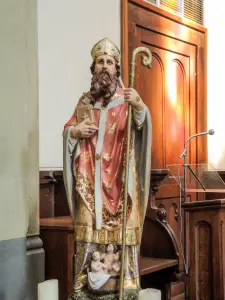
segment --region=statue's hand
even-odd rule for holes
[[[90,124],[90,120],[88,119],[86,119],[78,125],[72,128],[70,132],[71,137],[74,138],[89,138],[93,135],[95,134],[98,129],[98,127],[92,125],[88,125]]]
[[[134,108],[138,110],[142,110],[144,107],[143,101],[142,100],[136,90],[132,88],[127,88],[125,89],[124,90],[124,97],[125,101],[130,103]]]

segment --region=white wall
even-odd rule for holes
[[[120,46],[120,0],[90,0],[86,1],[78,0],[38,0],[39,71],[39,100],[40,158],[40,169],[62,169],[62,132],[65,122],[71,117],[78,99],[83,93],[89,90],[90,80],[90,66],[92,62],[90,52],[93,45],[99,40],[107,36]]]
[[[36,17],[37,13],[36,4],[36,0],[22,0],[20,1],[9,0],[5,1],[0,1],[0,38],[1,42],[0,59],[0,100],[1,104],[0,115],[0,186],[1,195],[0,206],[0,240],[7,240],[17,238],[25,237],[28,230],[30,235],[38,233],[39,229],[38,203],[39,195],[39,189],[38,180],[39,176],[38,167],[38,111],[37,107],[38,103],[37,60],[37,22]],[[30,216],[30,228],[28,229]]]
[[[205,0],[204,3],[204,26],[208,28],[208,82],[207,86],[208,98],[208,129],[213,128],[215,131],[215,135],[208,137],[208,145],[209,161],[218,169],[225,169],[225,95],[224,91],[225,81],[225,61],[223,52],[225,48],[225,19],[224,15],[225,7],[225,1],[219,0]]]

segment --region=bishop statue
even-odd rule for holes
[[[128,105],[132,105],[132,128],[130,137],[128,195],[126,229],[125,263],[124,274],[124,299],[137,299],[140,288],[138,260],[143,225],[149,193],[150,177],[151,145],[151,120],[149,111],[136,90],[132,88],[125,88],[121,79],[120,52],[117,46],[106,37],[95,44],[91,51],[93,61],[90,67],[92,75],[90,90],[82,95],[77,104],[71,118],[65,124],[63,133],[64,153],[64,164],[63,169],[65,186],[70,210],[74,223],[76,252],[74,292],[70,295],[69,299],[88,300],[92,299],[111,300],[118,299],[121,261],[122,225],[124,202],[125,161],[126,155]]]

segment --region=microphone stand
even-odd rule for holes
[[[187,176],[186,172],[187,172],[186,168],[187,164],[187,150],[186,146],[187,144],[185,142],[184,149],[184,150],[181,156],[182,158],[183,156],[184,170],[184,184],[183,199],[182,203],[186,203],[187,199],[187,184],[186,180]],[[189,275],[188,274],[188,257],[187,244],[187,240],[186,223],[186,214],[184,211],[184,226],[183,224],[184,230],[184,255],[185,259],[184,264],[185,276]],[[186,283],[185,286],[185,299],[188,300],[188,289]],[[181,221],[182,223],[182,218]]]
[[[208,135],[206,134],[213,135],[215,130],[211,129],[207,132],[203,132],[189,137],[186,141],[184,145],[184,150],[180,156],[179,158],[184,158],[184,165],[183,163],[184,169],[184,184],[183,191],[184,189],[183,196],[183,203],[186,203],[187,199],[187,167],[198,183],[199,183],[203,190],[206,190],[202,183],[199,180],[191,168],[189,164],[187,164],[187,145],[190,139],[194,138],[195,137],[203,135]],[[187,241],[186,222],[186,213],[184,213],[184,252],[185,262],[184,260],[185,275],[188,275],[188,260]],[[187,285],[185,283],[185,299],[188,300],[189,300]]]
[[[190,166],[188,165],[187,164],[187,144],[189,140],[189,139],[185,142],[184,146],[184,150],[180,157],[181,158],[183,157],[184,176],[183,193],[183,203],[186,203],[187,199],[187,166]],[[187,241],[187,237],[186,222],[187,221],[186,217],[186,213],[184,211],[184,226],[183,224],[184,230],[184,266],[185,276],[188,276],[188,256],[187,245],[188,245]],[[188,289],[186,282],[185,285],[185,300],[189,300]],[[181,221],[182,223],[182,218]]]

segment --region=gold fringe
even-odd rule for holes
[[[120,244],[122,243],[122,230],[120,229],[113,231],[109,231],[105,229],[97,230],[93,229],[93,227],[88,225],[78,224],[77,223],[76,228],[75,237],[76,241],[80,241],[96,243],[105,244],[113,243]],[[140,236],[140,230],[137,226],[136,228],[128,228],[126,231],[126,245],[135,245],[139,244]]]

